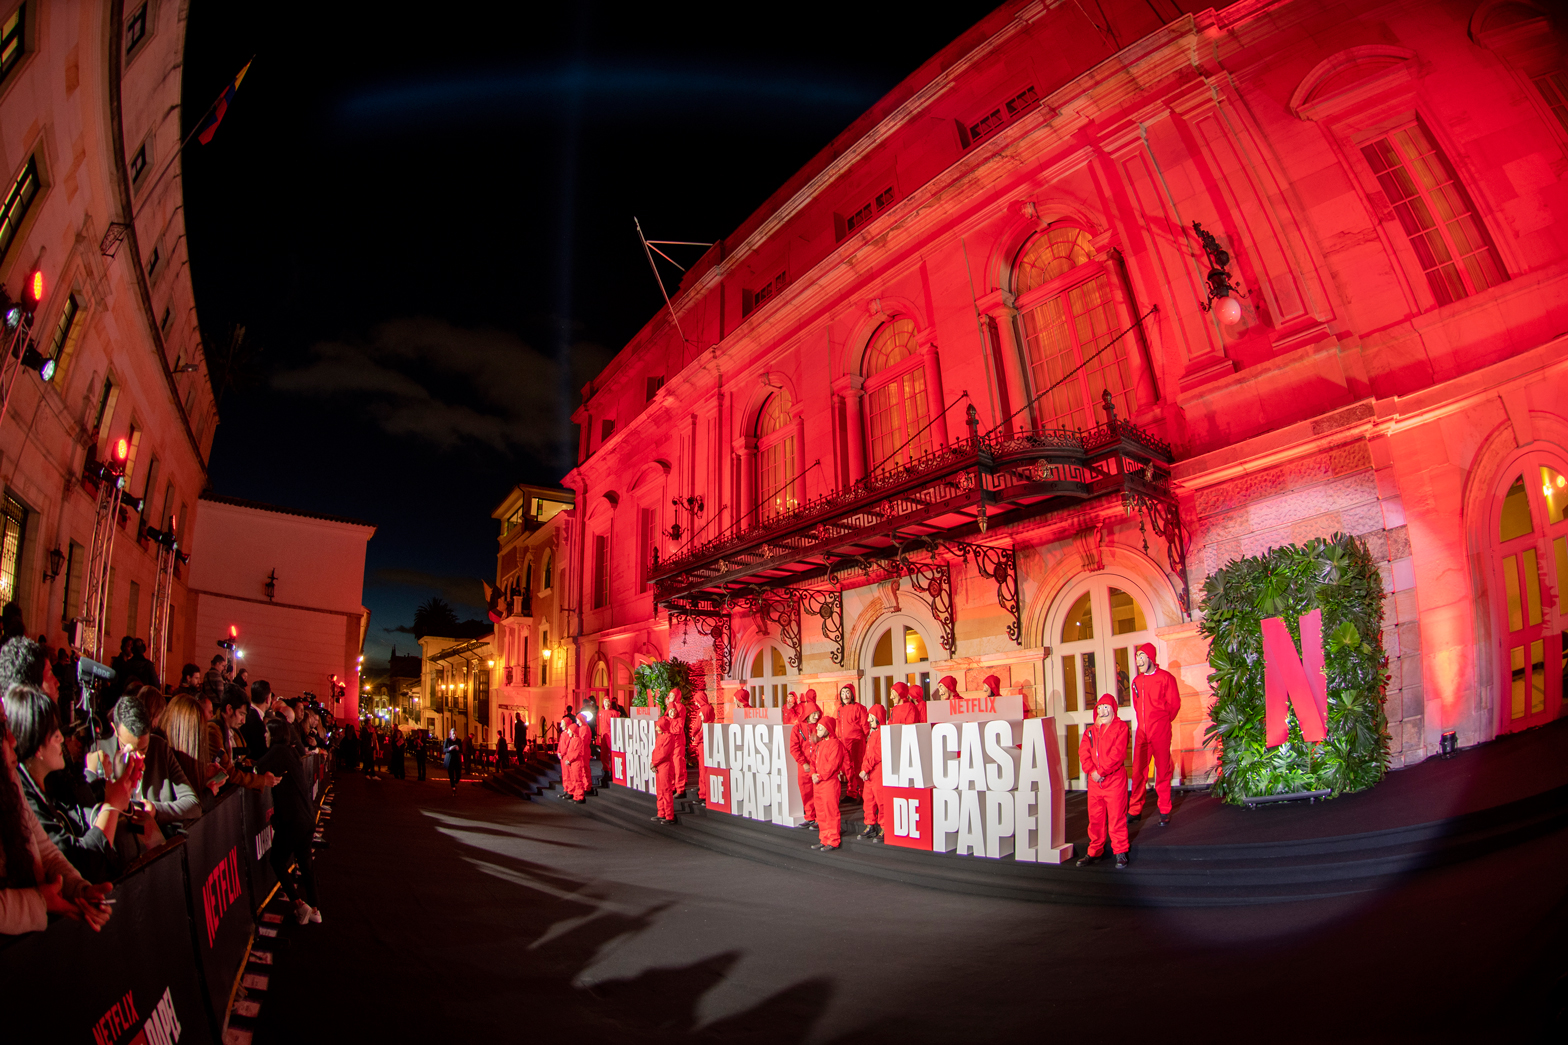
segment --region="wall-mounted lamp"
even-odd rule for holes
[[[1195,221],[1191,224],[1202,244],[1209,261],[1210,269],[1206,278],[1208,285],[1208,301],[1202,305],[1205,311],[1212,311],[1224,325],[1233,325],[1241,319],[1242,311],[1238,298],[1244,296],[1231,285],[1231,276],[1227,268],[1231,260],[1229,253],[1218,242],[1212,233],[1205,231],[1199,222]]]
[[[550,659],[552,653],[551,649],[547,647],[542,650],[541,653],[542,657],[547,660]]]
[[[273,568],[268,577],[264,587],[265,593],[268,599],[272,600],[275,595],[277,577],[275,568]]]
[[[49,567],[47,573],[47,579],[53,581],[61,571],[65,558],[65,554],[57,547],[48,553]]]

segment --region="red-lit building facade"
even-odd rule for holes
[[[703,662],[725,705],[742,685],[764,700],[812,687],[829,702],[845,681],[879,701],[893,680],[955,677],[967,696],[991,673],[1075,738],[1098,691],[1125,694],[1133,646],[1151,640],[1182,685],[1179,776],[1197,782],[1213,771],[1201,741],[1210,672],[1195,619],[1205,577],[1233,558],[1340,530],[1363,538],[1386,580],[1387,711],[1395,767],[1425,758],[1449,729],[1466,745],[1554,718],[1562,711],[1568,477],[1568,99],[1560,27],[1532,3],[1343,5],[1314,0],[1246,1],[1215,10],[1165,0],[1076,3],[1007,2],[881,100],[692,268],[672,300],[584,391],[571,556],[578,692],[627,686],[638,661],[666,654]],[[1242,314],[1231,324],[1210,309],[1215,263],[1194,225],[1210,235]]]
[[[199,652],[203,665],[220,634],[193,635],[194,607],[183,566],[174,566],[165,615],[158,612],[159,548],[146,534],[173,525],[183,547],[192,551],[192,524],[218,419],[192,292],[183,217],[181,76],[186,10],[185,1],[63,2],[3,0],[0,17],[0,283],[12,301],[40,274],[46,293],[34,312],[30,340],[40,360],[55,364],[47,380],[39,369],[16,368],[0,426],[0,482],[3,486],[3,549],[0,553],[0,601],[17,603],[30,634],[58,643],[83,611],[100,504],[99,487],[83,477],[123,439],[126,500],[111,517],[114,539],[105,571],[103,659],[116,652],[121,635],[147,639],[156,658],[159,628],[167,642],[168,674]],[[21,348],[7,328],[4,343]]]

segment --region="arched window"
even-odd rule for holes
[[[607,703],[610,692],[610,683],[609,666],[601,654],[594,663],[591,671],[590,694],[598,698],[598,702],[602,707]]]
[[[893,702],[892,684],[901,681],[912,686],[919,685],[928,699],[931,694],[931,669],[927,642],[920,630],[908,624],[897,623],[879,633],[871,648],[869,675],[870,695],[861,697],[869,703],[878,703],[891,706]]]
[[[1502,498],[1491,526],[1494,545],[1494,572],[1502,598],[1499,608],[1501,669],[1500,731],[1509,732],[1554,720],[1562,712],[1564,695],[1564,654],[1568,647],[1568,609],[1563,590],[1568,580],[1568,481],[1558,463],[1536,453],[1526,457]]]
[[[1138,645],[1155,639],[1145,605],[1127,582],[1099,573],[1081,585],[1054,626],[1056,640],[1047,685],[1054,693],[1051,710],[1062,730],[1063,764],[1071,787],[1084,787],[1078,760],[1078,742],[1083,728],[1093,722],[1093,709],[1100,693],[1113,694],[1124,709],[1121,716],[1133,722],[1131,682],[1136,671],[1135,652]]]
[[[547,552],[544,563],[542,591],[550,591],[553,586],[553,552]]]
[[[790,678],[794,673],[790,668],[786,656],[778,646],[770,644],[758,650],[753,658],[747,682],[753,707],[782,707],[790,685]]]
[[[1032,381],[1037,423],[1043,428],[1091,428],[1102,422],[1101,395],[1110,390],[1121,418],[1130,416],[1134,404],[1128,340],[1124,338],[1101,352],[1121,331],[1122,325],[1111,289],[1110,275],[1101,268],[1090,264],[1092,251],[1087,232],[1080,228],[1056,227],[1028,241],[1015,266],[1015,294],[1021,314],[1026,359]]]
[[[790,512],[798,506],[797,453],[794,422],[789,394],[781,389],[769,397],[760,414],[757,426],[759,461],[759,515],[764,521]]]
[[[906,318],[897,318],[886,323],[876,331],[866,351],[865,386],[870,432],[869,447],[872,472],[918,458],[932,449],[926,381],[922,353],[916,342],[914,323]]]
[[[533,563],[531,560],[527,562],[525,569],[525,577],[522,589],[524,596],[532,595],[533,587]]]

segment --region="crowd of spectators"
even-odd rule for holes
[[[326,710],[304,698],[279,698],[264,679],[249,683],[224,655],[215,656],[205,674],[196,663],[183,666],[178,686],[161,687],[143,641],[126,637],[111,664],[113,679],[84,687],[78,678],[77,657],[67,646],[54,652],[23,634],[13,604],[4,610],[4,636],[0,651],[0,728],[6,776],[0,779],[0,936],[43,930],[51,914],[84,920],[96,929],[109,920],[113,881],[177,838],[230,788],[272,789],[274,840],[269,859],[300,923],[321,922],[312,867],[312,782],[304,756],[313,751],[328,752],[336,739]],[[298,882],[288,871],[297,863]]]

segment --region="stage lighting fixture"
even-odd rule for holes
[[[54,359],[45,357],[37,351],[36,347],[30,342],[22,354],[21,361],[23,367],[36,371],[45,383],[53,378],[56,368],[56,363]]]
[[[1442,733],[1440,739],[1440,750],[1443,757],[1448,758],[1452,756],[1457,750],[1457,735],[1456,731],[1450,730]]]

